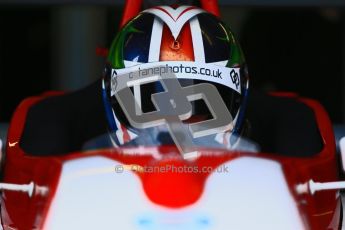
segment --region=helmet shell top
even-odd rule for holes
[[[125,61],[143,63],[150,62],[165,61],[169,60],[174,61],[194,61],[210,63],[217,62],[222,62],[228,67],[236,67],[245,63],[245,59],[241,49],[229,27],[215,16],[200,9],[195,12],[187,13],[197,9],[195,7],[182,6],[176,9],[185,9],[177,17],[177,21],[171,18],[169,10],[173,12],[177,10],[170,7],[162,6],[144,11],[127,23],[117,35],[112,44],[108,57],[108,61],[112,68],[118,69],[127,67]],[[188,14],[188,19],[183,21],[184,23],[178,32],[173,33],[174,27],[180,27],[180,21],[183,14]],[[160,11],[164,12],[160,14],[154,14],[155,11]]]

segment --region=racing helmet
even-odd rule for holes
[[[113,95],[112,90],[117,84],[116,79],[118,73],[125,70],[132,69],[139,71],[155,66],[162,66],[170,70],[176,75],[181,87],[209,83],[216,87],[233,119],[232,128],[225,133],[229,136],[241,136],[244,125],[244,113],[248,89],[248,75],[244,55],[230,28],[217,17],[195,6],[157,6],[143,11],[127,23],[119,32],[113,41],[108,55],[106,67],[103,76],[103,96],[110,130],[116,133],[116,145],[122,145],[135,137],[135,128],[130,123],[117,98]],[[144,114],[157,109],[151,99],[151,95],[165,90],[156,82],[141,85],[135,89],[131,89]],[[191,120],[196,117],[211,118],[210,111],[202,100],[192,101],[193,112]]]

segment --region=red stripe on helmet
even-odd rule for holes
[[[162,40],[160,52],[160,61],[193,61],[195,60],[194,55],[192,38],[189,23],[186,23],[182,29],[177,39],[175,40],[169,28],[165,25],[164,24],[163,31]]]

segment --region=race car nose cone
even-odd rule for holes
[[[205,177],[202,173],[198,172],[198,167],[186,161],[173,159],[173,160],[157,161],[150,165],[145,172],[143,176],[143,184],[144,190],[148,198],[153,202],[159,205],[171,208],[181,208],[193,204],[199,199],[202,194],[204,185]]]

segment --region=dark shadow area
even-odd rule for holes
[[[296,92],[302,96],[316,99],[324,105],[330,116],[333,122],[342,122],[344,101],[343,96],[344,85],[343,78],[343,57],[344,31],[343,15],[341,11],[333,9],[260,9],[252,10],[247,19],[243,27],[241,36],[242,46],[246,56],[249,68],[251,80],[251,86],[269,91],[289,91]]]
[[[0,10],[0,26],[1,30],[0,43],[0,122],[9,121],[16,106],[26,97],[36,95],[50,89],[51,74],[54,69],[51,65],[51,56],[52,58],[51,47],[53,44],[50,43],[51,35],[50,36],[51,29],[50,12],[49,8],[15,7],[2,7]]]

